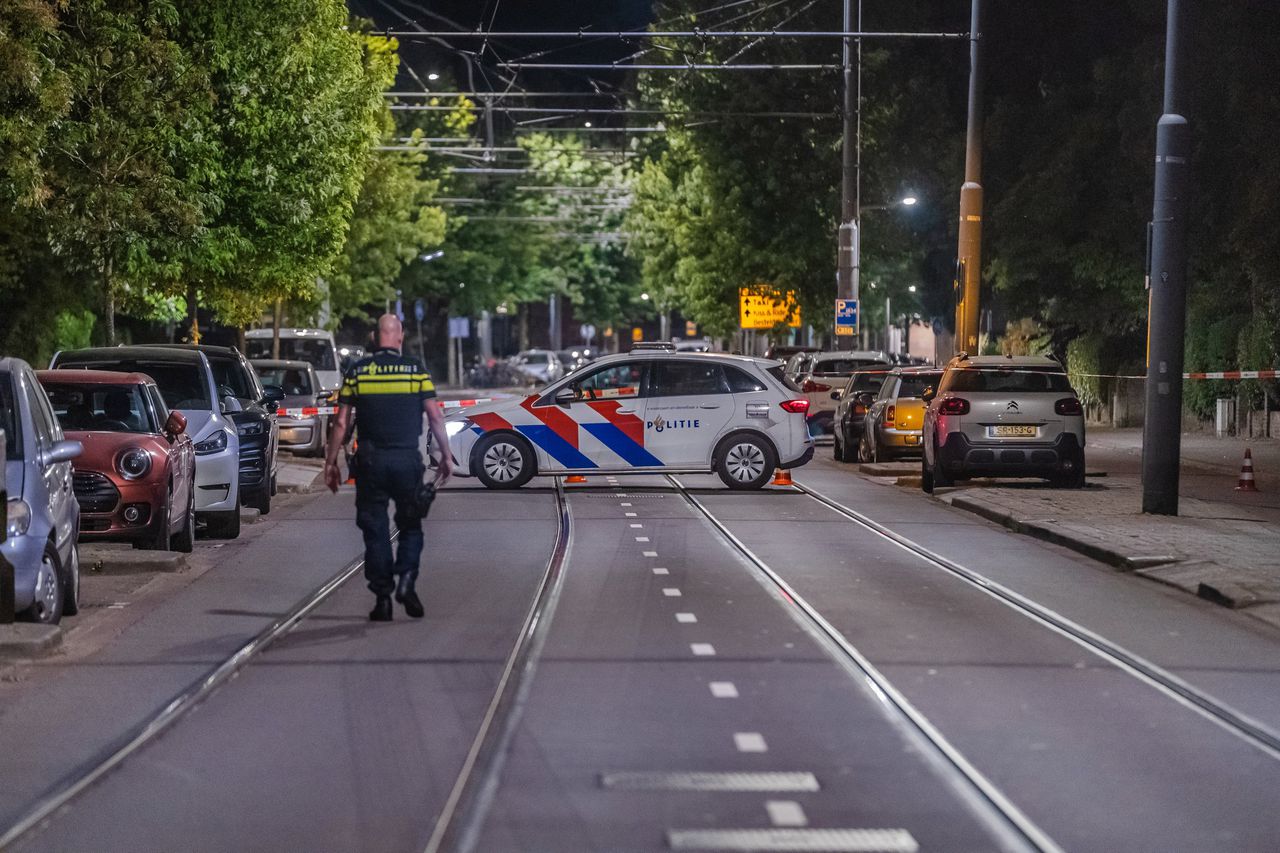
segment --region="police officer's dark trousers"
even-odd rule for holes
[[[423,546],[422,519],[406,516],[401,508],[411,506],[415,492],[422,480],[424,468],[418,449],[384,448],[368,448],[361,443],[357,455],[356,490],[357,524],[363,534],[365,545],[365,576],[370,590],[377,596],[390,596],[396,589],[396,576],[402,577],[402,589],[412,589],[419,572],[419,562]],[[400,533],[396,552],[393,559],[388,512],[389,501],[396,502],[395,523]]]

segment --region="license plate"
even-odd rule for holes
[[[921,436],[912,434],[910,434],[905,437],[905,441],[907,445],[916,445],[920,444]]]
[[[988,434],[992,437],[1035,437],[1037,434],[1037,427],[1033,425],[996,425],[988,428]]]

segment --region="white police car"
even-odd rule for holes
[[[603,357],[527,397],[478,406],[448,419],[446,426],[459,475],[476,477],[488,488],[518,488],[536,475],[611,473],[716,473],[732,489],[759,489],[768,482],[776,467],[795,468],[811,460],[814,447],[806,426],[807,400],[784,378],[782,365],[773,360],[721,354],[676,352],[675,346],[639,345],[629,353]]]

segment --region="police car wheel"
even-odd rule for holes
[[[511,433],[499,433],[484,436],[476,444],[473,454],[472,469],[479,480],[487,487],[493,489],[511,489],[518,488],[528,482],[535,475],[535,458],[532,448],[525,439]]]
[[[731,489],[742,490],[759,489],[768,483],[777,465],[776,454],[768,442],[751,434],[739,434],[728,437],[722,444],[716,456],[716,470],[723,482]]]

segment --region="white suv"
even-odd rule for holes
[[[926,389],[923,398],[927,405],[923,425],[922,489],[927,492],[973,476],[1046,478],[1056,485],[1078,488],[1085,484],[1085,430],[1083,409],[1061,364],[1051,357],[969,356],[961,354],[949,362],[936,389]]]
[[[759,358],[705,353],[677,353],[672,345],[647,345],[625,354],[604,357],[530,396],[475,407],[449,419],[446,426],[459,475],[475,476],[488,488],[518,488],[536,475],[610,473],[717,473],[729,488],[758,490],[768,482],[776,467],[795,468],[811,460],[814,446],[806,427],[807,400],[783,377],[780,363]]]

